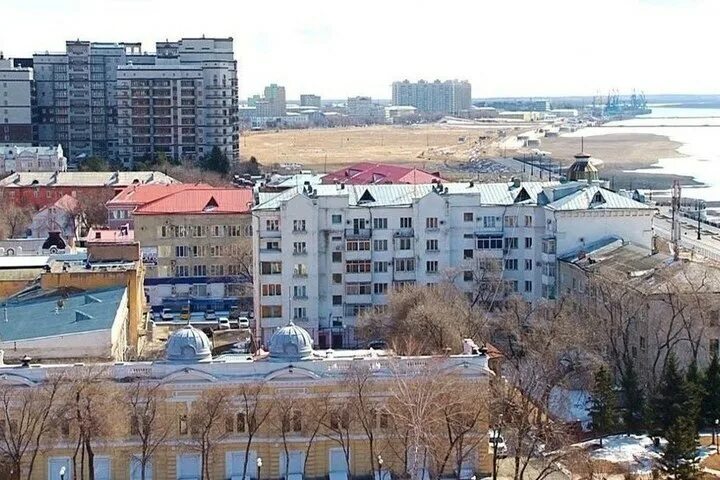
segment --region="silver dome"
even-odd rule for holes
[[[271,337],[269,343],[269,350],[270,358],[286,361],[291,360],[301,360],[311,358],[313,350],[313,339],[306,330],[296,325],[291,320],[287,325],[278,329]]]
[[[166,358],[168,361],[181,362],[197,362],[211,360],[212,358],[210,342],[206,334],[190,325],[186,326],[172,333],[168,339],[166,346]]]

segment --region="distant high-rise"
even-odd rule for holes
[[[321,97],[317,95],[311,94],[300,94],[300,107],[312,107],[321,108]]]
[[[0,146],[10,146],[19,145],[28,146],[32,144],[33,140],[32,115],[32,105],[33,87],[32,82],[33,72],[31,68],[17,67],[12,59],[5,59],[0,54]]]
[[[262,99],[256,102],[256,106],[258,110],[258,116],[265,117],[281,117],[286,115],[286,100],[285,87],[274,84],[264,87],[264,94]]]
[[[417,108],[420,112],[431,113],[458,114],[462,111],[470,109],[471,103],[471,85],[468,81],[449,80],[442,82],[438,80],[431,82],[421,80],[415,83],[406,80],[394,82],[392,86],[392,104],[399,106],[412,106]]]

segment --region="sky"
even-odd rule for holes
[[[141,41],[145,50],[154,51],[154,41],[202,36],[234,37],[241,98],[262,92],[263,85],[275,82],[286,87],[287,99],[297,99],[301,93],[315,93],[334,100],[361,94],[388,100],[394,79],[468,79],[472,84],[472,97],[593,95],[615,89],[628,94],[633,89],[650,93],[720,94],[720,64],[717,60],[717,23],[720,18],[720,0],[364,0],[356,3],[343,0],[277,0],[269,1],[211,0],[0,0],[0,48],[8,57],[30,56],[35,51],[62,51],[67,39],[102,41]]]

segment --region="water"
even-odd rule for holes
[[[683,145],[677,151],[687,157],[660,158],[653,168],[636,170],[637,172],[661,174],[670,174],[691,176],[703,186],[683,186],[683,196],[720,201],[720,149],[718,143],[720,136],[720,109],[653,107],[653,113],[632,119],[608,123],[602,128],[589,127],[567,135],[573,137],[603,135],[618,133],[635,133],[663,135]],[[701,127],[701,125],[715,125],[718,127]],[[611,128],[622,124],[623,128]],[[662,118],[664,117],[682,117],[680,118]],[[652,126],[662,124],[662,127]]]

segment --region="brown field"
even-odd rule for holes
[[[363,161],[426,165],[429,169],[432,165],[449,161],[465,161],[471,147],[478,144],[479,137],[494,135],[493,131],[480,128],[433,125],[416,126],[381,126],[252,132],[244,134],[241,140],[241,149],[244,157],[255,156],[261,164],[268,165],[287,163],[296,163],[322,171],[326,165],[328,171],[345,165]]]

